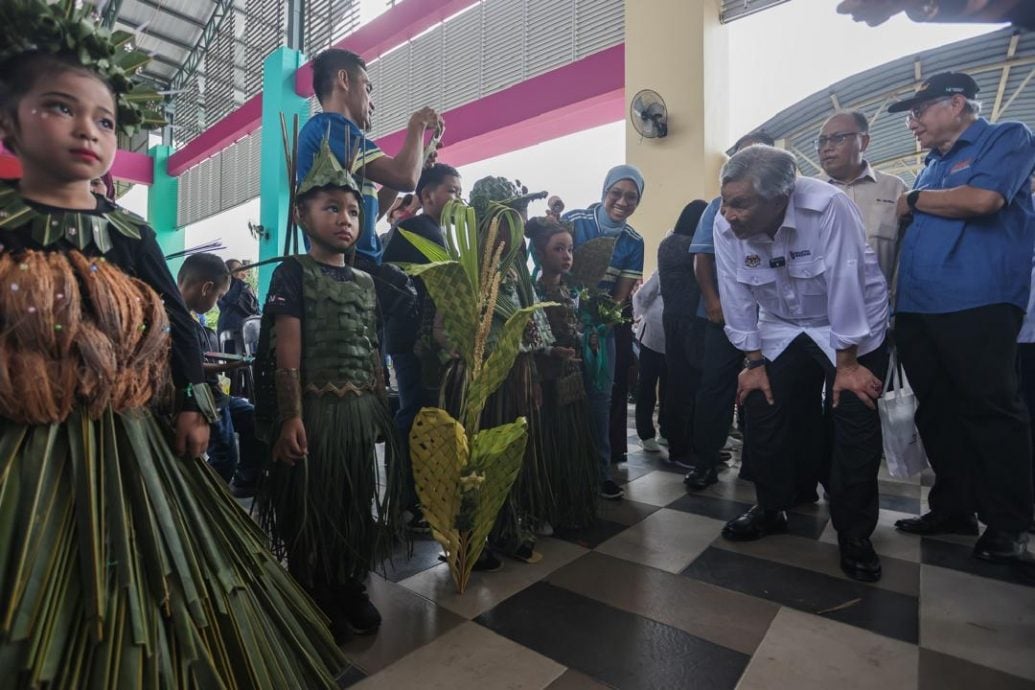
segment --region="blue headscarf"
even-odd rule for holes
[[[638,168],[632,165],[623,164],[613,167],[606,176],[602,192],[602,199],[615,184],[623,180],[629,180],[633,182],[642,198],[644,190],[644,180],[642,174]],[[601,229],[607,232],[617,232],[623,229],[627,223],[623,221],[614,221],[608,216],[602,204],[596,210],[596,220]]]

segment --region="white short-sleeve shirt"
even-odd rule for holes
[[[837,188],[818,179],[798,178],[779,230],[771,239],[766,233],[739,240],[721,214],[715,222],[715,251],[720,293],[727,334],[732,344],[742,351],[760,350],[767,359],[775,360],[794,339],[804,332],[823,349],[832,363],[836,363],[836,351],[856,345],[859,356],[877,349],[885,338],[889,315],[888,287],[875,253],[867,243],[863,221],[854,203]]]

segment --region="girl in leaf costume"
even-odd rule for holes
[[[309,173],[296,190],[295,215],[310,240],[309,254],[289,257],[274,271],[264,310],[257,359],[257,427],[268,430],[272,461],[259,489],[260,519],[272,536],[277,554],[286,556],[290,573],[305,587],[328,616],[336,638],[376,632],[382,619],[361,584],[373,565],[389,555],[397,529],[401,484],[393,475],[383,496],[378,498],[376,443],[386,441],[386,466],[397,471],[393,423],[386,400],[376,336],[376,296],[372,276],[347,265],[346,257],[360,233],[360,188],[338,161],[325,140]]]
[[[265,547],[265,538],[199,457],[207,444],[208,422],[214,414],[190,320],[151,228],[141,219],[90,193],[90,180],[108,171],[116,150],[116,127],[127,129],[150,118],[139,104],[147,99],[125,79],[146,62],[137,51],[123,50],[131,36],[100,31],[70,0],[53,6],[36,0],[6,0],[0,7],[0,126],[5,146],[18,154],[24,175],[18,183],[0,183],[0,674],[5,688],[331,688],[343,661],[318,610]],[[147,406],[168,377],[169,370],[182,405],[176,418],[175,453]]]
[[[552,217],[530,219],[525,226],[525,234],[531,241],[534,255],[542,271],[535,285],[540,300],[557,304],[544,310],[555,342],[548,352],[537,355],[537,365],[542,384],[541,437],[546,470],[553,497],[548,519],[556,526],[583,529],[595,520],[599,473],[597,457],[591,433],[581,367],[576,355],[582,351],[582,329],[577,307],[576,291],[565,281],[573,261],[573,239],[569,228]]]

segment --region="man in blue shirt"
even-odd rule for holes
[[[605,180],[601,202],[590,205],[587,209],[569,211],[562,219],[572,224],[575,247],[597,237],[616,237],[608,269],[598,288],[608,291],[616,302],[623,304],[629,300],[634,285],[642,275],[644,256],[644,240],[627,222],[638,206],[644,190],[644,181],[639,169],[630,165],[620,165],[610,170]],[[626,402],[621,395],[612,401],[612,390],[615,378],[616,348],[614,330],[600,338],[599,348],[607,358],[607,378],[598,387],[592,377],[586,376],[586,386],[594,437],[601,460],[602,497],[610,499],[620,499],[625,493],[610,477],[610,465],[613,453],[611,428],[618,425],[622,438],[626,436],[625,419]]]
[[[896,315],[896,335],[901,359],[919,402],[916,424],[937,476],[929,498],[930,513],[895,524],[900,530],[920,534],[956,533],[978,534],[974,511],[987,526],[972,554],[979,559],[1010,562],[1029,561],[1026,532],[1032,520],[1031,439],[1016,368],[1017,339],[1029,294],[1035,224],[1029,180],[1035,167],[1035,138],[1025,125],[1012,122],[992,124],[980,117],[980,104],[974,98],[979,88],[972,78],[962,73],[943,73],[930,78],[912,97],[891,105],[889,112],[907,112],[907,123],[922,147],[930,151],[913,190],[899,198],[899,216],[910,221],[901,248]]]
[[[328,49],[313,59],[313,87],[323,111],[309,119],[299,133],[297,180],[305,179],[324,138],[329,135],[332,150],[343,164],[347,165],[362,185],[363,205],[361,234],[355,245],[357,253],[367,267],[380,264],[382,248],[375,228],[383,199],[385,209],[398,191],[412,191],[417,184],[423,165],[423,148],[425,132],[441,126],[441,120],[436,112],[428,106],[411,115],[402,149],[395,158],[388,156],[363,134],[369,128],[374,106],[371,96],[373,88],[366,71],[366,64],[357,54],[345,50]],[[374,183],[382,185],[380,196]]]

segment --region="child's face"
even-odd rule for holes
[[[565,274],[571,270],[573,262],[573,242],[571,234],[567,232],[559,232],[551,236],[545,247],[541,261],[544,270],[554,274]]]
[[[188,308],[198,314],[203,314],[212,310],[218,301],[228,290],[230,281],[228,276],[222,281],[218,283],[211,281],[180,283],[179,287],[185,303]]]
[[[37,80],[36,85],[18,103],[17,124],[9,123],[20,160],[29,175],[35,170],[45,170],[50,177],[65,181],[90,180],[101,177],[111,166],[117,146],[114,98],[106,85],[96,78],[76,71],[63,71]]]
[[[449,200],[460,200],[462,192],[462,185],[459,177],[450,175],[444,178],[441,184],[422,191],[422,204],[424,212],[434,218],[440,218],[443,208]]]
[[[356,194],[350,191],[338,188],[320,190],[303,202],[299,219],[311,241],[325,251],[333,253],[345,253],[358,239],[360,231],[360,207]]]

